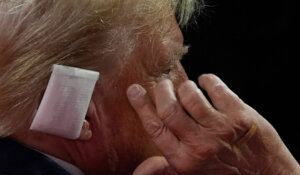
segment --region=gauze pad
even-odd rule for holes
[[[39,131],[59,136],[70,139],[76,139],[79,137],[88,108],[94,88],[95,88],[95,84],[99,77],[99,72],[91,71],[78,68],[70,67],[59,65],[54,65],[52,73],[47,87],[40,105],[38,109],[35,117],[31,125],[30,129]]]

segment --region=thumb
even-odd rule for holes
[[[160,156],[153,156],[155,157],[151,157],[142,162],[135,170],[133,174],[134,175],[179,175],[171,167],[168,162],[164,157]]]

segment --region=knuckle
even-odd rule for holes
[[[225,130],[226,135],[229,141],[234,141],[246,132],[251,126],[252,122],[247,117],[247,115],[244,111],[240,110],[239,110],[228,116],[226,117],[231,120],[226,121],[228,126],[227,126]]]
[[[147,123],[146,121],[145,127],[148,133],[151,137],[152,138],[154,139],[157,138],[162,135],[162,134],[166,128],[165,127],[162,123],[157,122],[153,121],[148,121]]]
[[[191,92],[187,95],[187,96],[182,99],[182,103],[188,108],[192,110],[194,110],[198,108],[199,108],[199,92],[195,91]]]
[[[178,90],[179,89],[181,91],[186,89],[189,85],[190,84],[190,80],[188,80],[184,82],[179,86]]]
[[[215,131],[217,131],[222,132],[226,126],[226,124],[229,122],[223,119],[225,118],[221,117],[216,117],[212,120],[210,120],[211,124],[210,126],[216,126],[214,127]]]
[[[178,106],[175,104],[171,104],[164,108],[163,110],[159,115],[161,119],[165,121],[165,120],[169,120],[169,118],[171,118],[177,114],[178,110]]]
[[[157,91],[161,91],[160,90],[165,88],[167,86],[173,86],[172,82],[169,81],[171,80],[165,79],[163,80],[162,80],[159,82],[158,83],[155,88]]]
[[[227,87],[226,86],[222,84],[217,84],[219,85],[215,85],[212,90],[212,91],[215,95],[220,96],[228,95]]]
[[[179,86],[178,91],[179,95],[183,96],[187,96],[185,94],[189,93],[190,91],[194,91],[194,89],[198,89],[197,85],[192,81],[190,80],[188,80],[186,81]]]
[[[214,126],[216,125],[214,121],[216,117],[217,119],[218,117],[218,111],[217,113],[213,107],[210,107],[206,108],[207,109],[200,111],[202,112],[202,116],[205,116],[206,118],[206,124],[203,124],[203,126],[207,127]]]

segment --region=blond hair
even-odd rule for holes
[[[0,0],[0,137],[4,137],[10,135],[15,132],[20,128],[31,122],[34,113],[37,108],[51,73],[51,68],[53,64],[60,64],[73,66],[96,70],[101,70],[101,73],[105,72],[108,66],[105,66],[109,55],[116,54],[113,52],[126,43],[130,45],[132,50],[135,45],[135,41],[131,38],[135,38],[136,32],[147,26],[159,26],[154,24],[166,19],[176,11],[178,19],[180,25],[185,25],[190,17],[196,6],[195,0],[172,0],[168,1],[164,0],[131,0],[129,1],[117,0],[5,0]],[[172,14],[164,9],[171,2],[173,9]],[[142,23],[138,20],[148,18]]]

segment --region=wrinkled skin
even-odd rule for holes
[[[143,122],[145,128],[163,154],[163,157],[153,157],[143,162],[135,171],[134,175],[150,175],[167,174],[171,175],[175,174],[192,175],[241,174],[245,175],[258,174],[299,174],[299,166],[288,151],[271,125],[265,120],[254,110],[237,97],[219,78],[211,74],[199,76],[199,84],[208,94],[213,103],[210,104],[196,84],[191,81],[187,81],[181,84],[178,89],[174,89],[172,82],[168,80],[164,80],[159,83],[154,90],[154,102],[149,97],[146,90],[141,86],[136,84],[131,86],[128,90],[128,98]],[[240,146],[239,152],[234,152],[232,146],[245,135],[254,123],[258,126],[256,133],[246,142]]]

